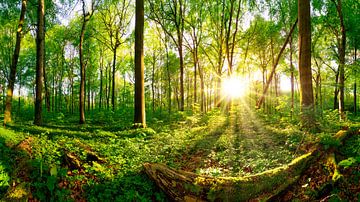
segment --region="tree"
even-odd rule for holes
[[[299,67],[300,87],[301,101],[300,99],[301,109],[301,115],[302,123],[305,128],[311,128],[314,120],[314,108],[313,89],[312,84],[311,61],[311,35],[310,12],[310,0],[298,0],[298,18],[299,36],[298,40],[299,46]]]
[[[182,0],[178,0],[169,2],[162,2],[164,1],[155,2],[148,0],[150,7],[150,11],[149,18],[160,24],[162,28],[166,33],[172,40],[176,46],[179,55],[180,77],[180,100],[179,107],[180,111],[184,111],[184,68],[184,64],[183,41],[184,35],[185,13],[185,5],[186,1]],[[173,32],[174,29],[175,35]]]
[[[85,73],[85,66],[83,52],[83,47],[85,32],[87,23],[89,22],[94,12],[95,4],[95,0],[91,0],[91,10],[87,12],[86,11],[86,5],[85,0],[82,0],[82,8],[83,18],[80,36],[79,50],[80,64],[80,88],[79,103],[80,119],[79,123],[81,124],[85,124]]]
[[[16,35],[16,43],[14,52],[11,63],[10,69],[10,73],[8,81],[8,85],[6,99],[6,104],[4,114],[4,125],[12,121],[11,118],[12,99],[14,88],[16,72],[17,65],[20,51],[23,27],[27,5],[27,0],[22,0],[22,4],[21,9],[17,32]]]
[[[145,107],[144,72],[144,50],[143,46],[144,38],[144,0],[136,0],[136,7],[135,30],[135,99],[134,104],[135,102],[134,108],[135,106],[134,121],[135,127],[146,127],[145,111]]]
[[[343,120],[345,119],[344,106],[344,95],[345,75],[345,59],[346,39],[346,31],[343,17],[342,6],[341,0],[333,0],[331,1],[335,4],[340,23],[341,37],[337,35],[337,41],[339,60],[339,94],[340,92],[339,101],[339,105],[338,110],[339,108],[340,119]]]
[[[204,73],[200,65],[199,56],[199,52],[201,42],[202,44],[203,34],[203,27],[205,16],[203,12],[204,6],[204,2],[194,1],[190,1],[189,4],[190,9],[189,14],[185,20],[189,34],[191,39],[184,38],[186,43],[186,47],[188,48],[192,55],[193,62],[194,68],[194,78],[193,82],[194,88],[193,99],[196,104],[197,100],[197,73],[199,73],[201,90],[200,93],[200,107],[202,112],[206,111],[205,110],[205,95],[204,90],[205,92],[204,79]]]
[[[38,0],[37,30],[36,47],[36,92],[35,109],[35,113],[34,124],[37,125],[42,125],[42,100],[43,78],[43,71],[45,67],[45,13],[45,5],[44,0]]]
[[[117,50],[125,41],[124,37],[127,33],[129,25],[131,21],[130,8],[129,10],[130,1],[123,0],[117,2],[114,4],[109,4],[104,6],[100,12],[100,17],[105,30],[107,32],[108,38],[103,36],[100,34],[97,38],[110,49],[113,53],[112,76],[112,83],[111,102],[113,111],[115,111],[115,84],[116,76],[115,78],[116,66]]]

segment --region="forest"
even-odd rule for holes
[[[0,201],[286,201],[360,201],[360,111],[357,86],[360,79],[360,8],[360,0],[0,0],[0,118],[3,122],[0,127]]]

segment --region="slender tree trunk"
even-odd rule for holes
[[[341,0],[337,0],[335,3],[336,0],[333,0],[334,4],[336,5],[337,11],[339,17],[341,30],[341,40],[340,42],[338,52],[339,50],[339,91],[340,95],[339,100],[339,109],[340,119],[343,120],[345,119],[344,99],[345,76],[345,61],[346,41],[346,31],[343,17],[342,8],[342,4]]]
[[[46,108],[49,113],[50,111],[50,94],[48,86],[47,77],[45,65],[42,67],[44,68],[43,71],[44,88],[45,92],[45,96]]]
[[[354,99],[354,114],[357,115],[357,71],[359,70],[356,70],[355,73],[354,89],[353,93]],[[357,58],[357,49],[355,44],[354,57],[354,61],[356,64]]]
[[[99,109],[102,109],[102,105],[103,89],[103,57],[101,57],[100,62],[100,83],[99,98]]]
[[[146,127],[145,110],[145,101],[144,78],[144,50],[143,46],[144,40],[144,0],[136,0],[136,8],[135,31],[135,92],[134,101],[135,105],[134,122],[135,127]]]
[[[62,112],[62,99],[63,93],[62,88],[62,84],[64,73],[64,60],[66,59],[62,58],[62,69],[60,75],[59,82],[58,86],[59,84],[58,98],[59,102],[58,100],[58,106],[57,111]]]
[[[200,81],[201,93],[200,91],[201,103],[200,108],[201,112],[205,112],[206,111],[205,106],[205,89],[204,78],[204,74],[202,70],[201,71],[199,66],[198,69],[199,67]]]
[[[267,80],[265,87],[261,96],[257,102],[256,108],[260,108],[261,105],[263,101],[264,103],[266,93],[271,83],[273,77],[275,73],[276,69],[277,66],[279,61],[282,54],[285,49],[286,46],[289,41],[290,37],[292,34],[295,28],[298,21],[298,18],[293,25],[279,53],[276,59],[271,72]],[[310,68],[310,72],[311,74],[311,70]],[[310,76],[310,80],[311,82],[311,78]],[[307,1],[309,0],[304,0]]]
[[[170,118],[171,113],[171,109],[172,101],[171,97],[172,93],[171,76],[171,74],[169,64],[169,53],[167,43],[167,41],[165,41],[166,58],[166,68],[167,72],[168,88],[168,113]]]
[[[314,123],[314,103],[312,82],[311,63],[311,31],[310,4],[310,0],[303,0],[298,2],[298,9],[299,31],[299,65],[300,87],[301,98],[300,100],[301,104],[301,108],[302,116],[301,114],[302,123],[305,128],[312,128]]]
[[[108,85],[107,100],[107,108],[109,111],[110,107],[110,97],[111,83],[112,79],[111,81],[111,67],[109,63],[108,72]]]
[[[81,124],[85,124],[85,90],[86,72],[83,53],[83,46],[86,27],[86,26],[91,17],[93,13],[93,9],[87,13],[85,11],[85,0],[82,0],[82,4],[83,20],[81,30],[79,48],[80,68],[80,83],[79,102],[79,106],[80,118],[79,123]]]
[[[155,67],[156,59],[155,52],[153,52],[153,56],[152,60],[153,58],[152,65],[153,63],[152,68],[152,80],[151,84],[152,94],[152,111],[154,114],[155,110]]]
[[[291,76],[290,80],[291,84],[291,117],[293,117],[294,109],[294,71],[295,71],[293,63],[293,39],[292,35],[289,42],[290,46],[290,66]]]
[[[182,35],[180,35],[178,41],[179,39],[179,46],[178,48],[180,60],[180,107],[180,111],[184,111],[184,104],[185,100],[184,95],[184,61],[183,54],[182,39]]]
[[[38,14],[37,24],[36,57],[36,90],[35,107],[35,111],[34,124],[37,125],[42,125],[42,101],[43,79],[43,71],[45,67],[45,22],[44,24],[45,16],[45,1],[43,0],[38,0]]]
[[[86,26],[87,21],[85,19],[85,11],[84,14],[83,18],[84,18],[81,30],[80,41],[79,47],[80,63],[80,86],[79,105],[80,119],[79,123],[81,124],[85,124],[85,81],[85,68],[83,52],[83,47],[84,37]],[[83,4],[85,4],[84,1]],[[85,5],[82,6],[85,7]]]
[[[58,107],[57,95],[56,95],[58,91],[57,90],[55,84],[56,83],[55,72],[53,68],[52,75],[52,88],[51,86],[52,90],[51,89],[52,93],[52,97],[51,95],[52,100],[51,105],[51,110],[53,111],[57,111]],[[60,88],[59,81],[58,83],[58,88]]]
[[[115,79],[116,67],[116,59],[117,47],[115,47],[113,51],[113,60],[112,75],[112,97],[111,102],[112,106],[112,110],[115,111],[115,81],[116,77]]]
[[[88,113],[90,111],[91,103],[91,87],[90,89],[91,85],[91,75],[87,75],[87,98],[88,96],[87,101],[87,109]]]
[[[18,74],[19,79],[19,83],[18,96],[19,96],[18,99],[18,113],[22,112],[21,111],[21,96],[22,80],[22,75],[21,68]]]
[[[339,70],[336,71],[335,80],[334,96],[333,103],[333,108],[334,110],[338,109],[339,104],[338,103],[339,86]]]
[[[21,12],[16,35],[16,43],[15,48],[11,62],[10,73],[8,80],[8,87],[6,93],[6,101],[4,115],[4,125],[12,121],[11,119],[12,99],[15,81],[16,74],[16,70],[20,51],[22,34],[23,26],[25,17],[27,2],[27,0],[22,0]]]
[[[92,112],[94,109],[95,97],[95,93],[93,90],[91,94],[92,94],[91,108]]]
[[[196,51],[194,47],[193,55],[194,67],[194,103],[197,103],[197,65],[198,61],[197,56],[197,49]]]
[[[126,91],[126,73],[124,73],[123,76],[123,91],[122,95],[123,93],[123,98],[122,98],[124,106],[125,108],[127,106]]]
[[[106,107],[108,110],[108,87],[109,89],[108,84],[108,65],[105,65],[105,95]]]
[[[71,73],[72,75],[70,81],[71,79],[71,114],[75,113],[74,112],[74,84],[73,71],[73,67],[71,67]]]

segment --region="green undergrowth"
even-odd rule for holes
[[[10,197],[9,192],[23,186],[28,198],[35,198],[44,201],[74,201],[84,199],[91,201],[166,201],[166,197],[142,171],[142,165],[146,162],[160,162],[175,168],[212,176],[246,176],[258,173],[290,163],[295,158],[302,155],[304,151],[299,150],[299,145],[307,141],[305,133],[299,130],[288,120],[277,122],[268,117],[264,117],[260,112],[254,112],[247,110],[234,110],[228,113],[214,110],[205,115],[188,112],[175,113],[170,119],[160,119],[167,114],[153,115],[149,116],[147,129],[131,129],[132,125],[128,122],[120,122],[124,119],[117,116],[110,119],[106,113],[102,115],[106,121],[97,121],[89,117],[87,125],[81,126],[76,123],[77,119],[71,115],[55,114],[42,127],[33,125],[28,121],[18,122],[5,128],[0,128],[0,199]],[[31,153],[24,158],[18,158],[18,152],[17,145],[24,140],[31,138]],[[27,175],[17,174],[19,162],[24,160],[29,168]],[[73,156],[79,163],[78,168],[70,163],[67,155]],[[348,148],[343,151],[355,155],[358,150]],[[101,160],[91,159],[88,153],[95,153]],[[94,113],[93,118],[102,114]]]

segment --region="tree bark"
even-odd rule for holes
[[[115,47],[113,51],[113,60],[112,75],[112,97],[111,102],[112,106],[112,110],[115,111],[115,81],[116,77],[115,79],[116,67],[116,59],[117,47]]]
[[[300,87],[301,98],[300,100],[301,106],[301,110],[302,116],[301,114],[302,123],[305,128],[311,128],[314,123],[314,107],[313,88],[312,83],[311,60],[311,30],[310,7],[310,0],[304,0],[302,1],[298,1],[298,9],[299,31],[299,67]]]
[[[156,59],[155,52],[153,52],[153,55],[152,60],[153,58],[152,65],[152,79],[151,83],[152,95],[152,110],[153,114],[155,111],[155,69]]]
[[[47,77],[45,65],[42,67],[44,68],[43,71],[44,88],[45,92],[45,100],[47,112],[50,112],[50,94],[48,86]]]
[[[337,2],[334,1],[336,0],[333,0],[333,2],[336,6],[337,12],[339,17],[341,30],[341,39],[338,50],[339,54],[339,94],[340,92],[339,101],[339,112],[340,118],[341,120],[345,120],[344,98],[344,94],[345,76],[345,65],[346,37],[346,31],[343,17],[341,0],[337,0]]]
[[[134,99],[135,97],[134,104],[135,102],[134,125],[136,127],[146,127],[145,110],[144,74],[144,50],[143,46],[144,40],[144,0],[136,0],[136,7],[135,30],[135,94]]]
[[[45,4],[44,0],[38,0],[38,11],[37,28],[36,49],[36,90],[35,107],[35,111],[34,124],[37,125],[42,125],[42,101],[43,79],[43,71],[45,67],[45,22],[44,24],[45,16]]]
[[[290,48],[290,67],[291,75],[290,79],[291,85],[291,117],[293,117],[294,111],[294,79],[295,81],[294,75],[294,71],[295,71],[293,63],[293,38],[292,35],[289,42]]]
[[[303,171],[316,156],[317,152],[311,152],[293,160],[290,164],[255,175],[243,177],[211,177],[199,175],[189,172],[173,169],[161,164],[151,163],[144,164],[145,171],[150,178],[165,192],[172,201],[251,201],[266,200],[279,193],[295,182],[300,176]]]
[[[12,58],[10,70],[10,74],[8,80],[8,86],[6,94],[6,99],[4,115],[4,125],[11,122],[12,100],[13,93],[15,81],[16,74],[16,70],[19,56],[21,46],[21,42],[23,26],[24,22],[27,5],[27,0],[22,0],[21,10],[20,15],[17,32],[16,35],[16,41],[14,53]]]
[[[91,103],[91,77],[89,71],[88,72],[89,74],[87,76],[87,86],[86,84],[87,88],[87,109],[88,113],[90,111]]]
[[[100,62],[100,83],[99,98],[99,109],[102,109],[102,105],[103,89],[103,57],[101,57]]]
[[[80,36],[79,50],[80,64],[80,79],[79,106],[80,118],[79,123],[81,124],[85,124],[85,77],[86,73],[84,61],[83,50],[84,37],[86,28],[86,26],[91,17],[93,13],[93,11],[86,13],[85,10],[86,5],[84,0],[82,0],[82,1],[83,20],[82,24]]]
[[[339,88],[338,84],[339,86],[339,71],[338,69],[335,73],[335,84],[334,93],[333,104],[333,108],[334,110],[338,109],[339,104],[338,103]]]
[[[109,63],[108,70],[108,82],[107,97],[107,108],[109,111],[110,107],[110,98],[111,84],[111,80],[112,82],[111,77],[111,67]]]
[[[355,72],[354,90],[353,92],[354,100],[354,114],[357,115],[357,69]],[[354,57],[354,63],[358,62],[357,61],[357,49],[355,44]]]
[[[326,164],[331,163],[328,169],[333,169],[334,175],[329,183],[335,183],[337,179],[335,173],[339,174],[335,158],[336,148],[334,146],[327,148],[320,144],[307,145],[309,152],[291,161],[289,164],[249,176],[239,177],[211,177],[207,176],[170,168],[165,165],[156,163],[146,163],[143,165],[146,173],[167,195],[171,201],[282,201],[277,198],[285,194],[291,185],[298,186],[295,182],[305,176],[309,177],[305,171],[309,169],[312,165],[326,161]],[[347,139],[354,135],[359,135],[359,130],[351,130],[347,131],[341,130],[331,137],[335,141],[339,141],[341,145]]]

